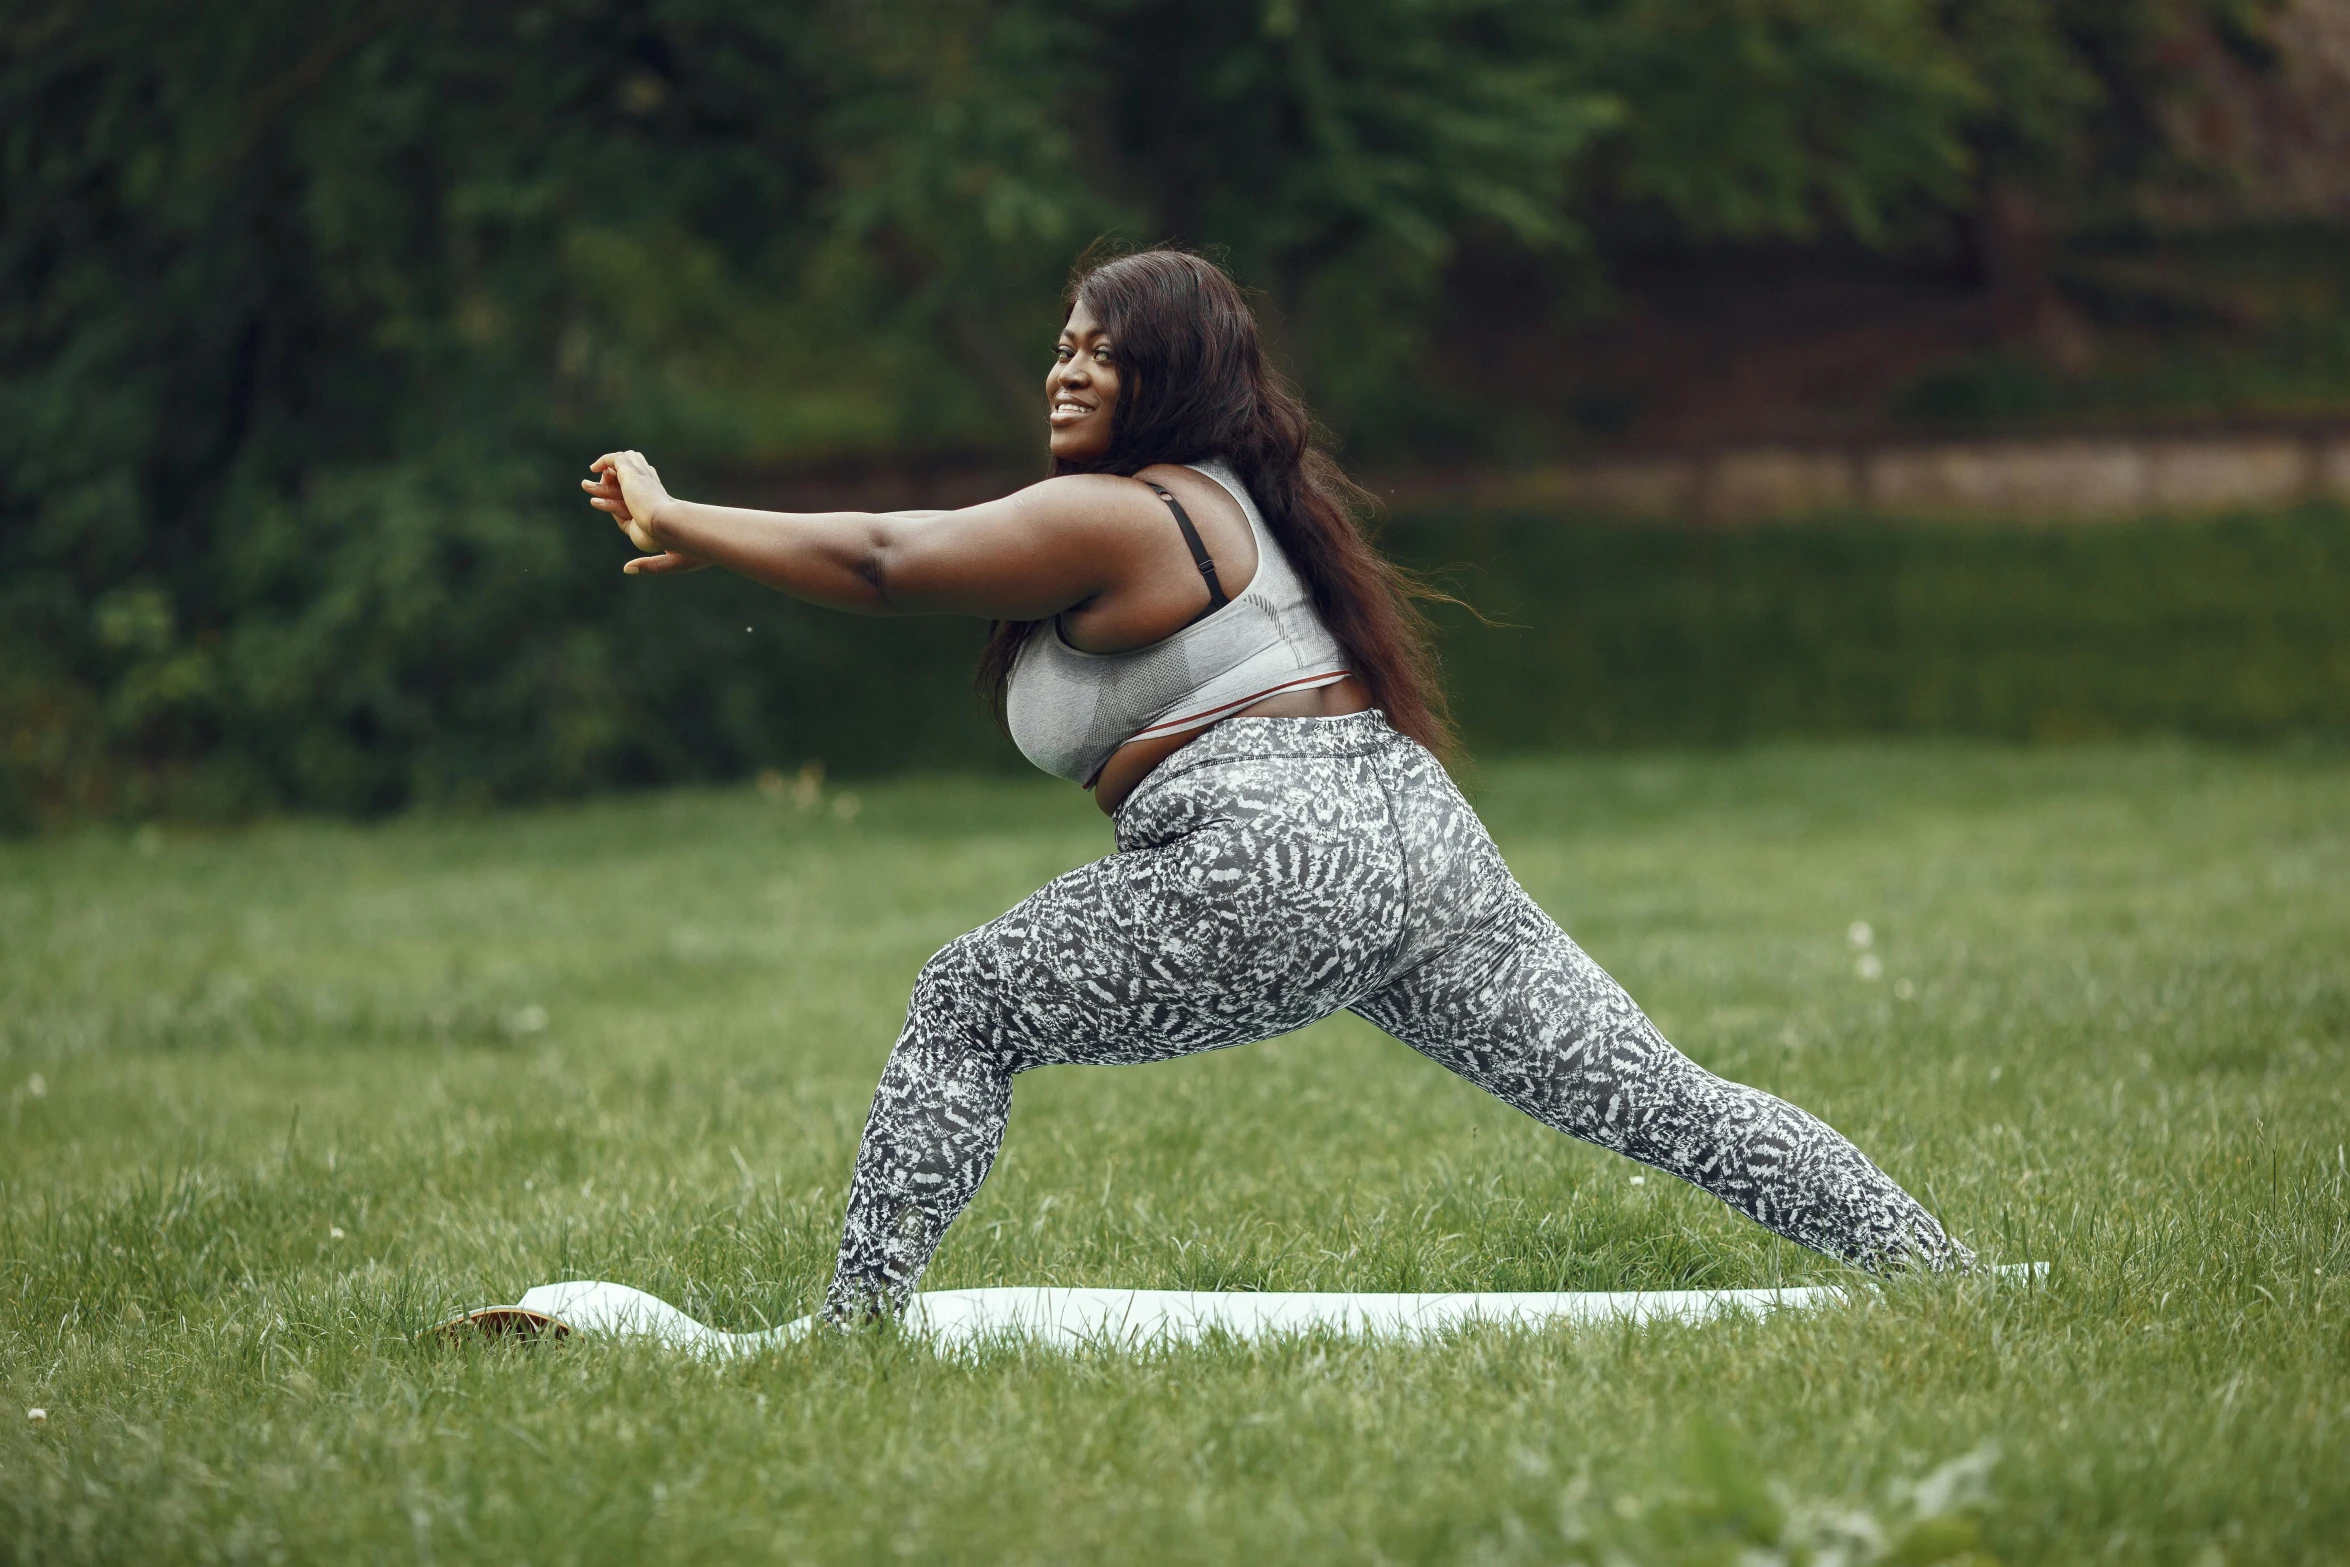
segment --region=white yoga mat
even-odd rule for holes
[[[1011,1287],[923,1292],[912,1298],[902,1329],[949,1350],[1009,1336],[1056,1346],[1134,1348],[1196,1342],[1216,1332],[1247,1341],[1320,1330],[1356,1336],[1420,1340],[1469,1323],[1588,1326],[1616,1322],[1702,1322],[1732,1314],[1755,1315],[1845,1303],[1854,1293],[1842,1286],[1584,1293],[1279,1293]],[[604,1281],[571,1281],[534,1287],[515,1306],[484,1308],[445,1325],[447,1329],[640,1337],[698,1353],[729,1357],[795,1341],[813,1329],[808,1317],[762,1333],[718,1332],[646,1292]],[[2045,1262],[1995,1269],[2003,1277],[2039,1275]]]

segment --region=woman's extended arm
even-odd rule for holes
[[[955,511],[887,514],[861,512],[781,513],[705,505],[671,498],[642,454],[622,451],[597,459],[594,479],[582,482],[593,506],[612,515],[647,557],[624,568],[639,574],[664,574],[720,565],[802,599],[850,612],[870,614],[959,613],[1002,619],[1042,619],[1087,601],[1130,577],[1139,565],[1132,512],[1148,493],[1124,481],[1090,476],[1051,479],[994,502]]]

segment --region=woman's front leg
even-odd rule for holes
[[[1215,797],[1214,826],[1100,860],[1058,879],[997,920],[952,942],[926,965],[872,1105],[852,1184],[840,1258],[824,1311],[838,1322],[901,1310],[948,1227],[977,1192],[1002,1144],[1014,1073],[1045,1064],[1140,1064],[1263,1039],[1313,1022],[1361,991],[1397,929],[1393,845],[1252,813]]]
[[[1010,1110],[1013,1066],[1007,1056],[986,1049],[952,992],[954,965],[944,952],[924,968],[905,1027],[884,1069],[860,1143],[836,1269],[824,1303],[825,1317],[843,1326],[901,1311],[946,1230],[972,1199],[997,1156]]]
[[[1121,935],[1109,909],[1086,882],[1114,879],[1107,875],[1049,888],[997,922],[960,938],[930,960],[918,978],[906,1025],[882,1073],[859,1149],[836,1271],[823,1311],[842,1326],[902,1310],[950,1225],[976,1195],[1001,1147],[1017,1071],[1050,1064],[1136,1064],[1258,1039],[1301,1022],[1262,1002],[1252,1006],[1234,985],[1191,972],[1192,984],[1174,983],[1189,971],[1162,955],[1154,963]]]

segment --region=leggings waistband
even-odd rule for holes
[[[1163,783],[1203,767],[1240,760],[1276,758],[1333,758],[1363,756],[1410,741],[1389,724],[1382,710],[1370,709],[1333,717],[1241,717],[1224,720],[1165,759],[1141,781],[1120,809],[1120,815],[1136,800]]]

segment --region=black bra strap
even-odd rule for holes
[[[1219,580],[1216,566],[1187,512],[1173,494],[1154,482],[1144,481],[1170,508],[1210,593],[1209,603],[1189,624],[1194,624],[1226,606],[1230,601]]]

